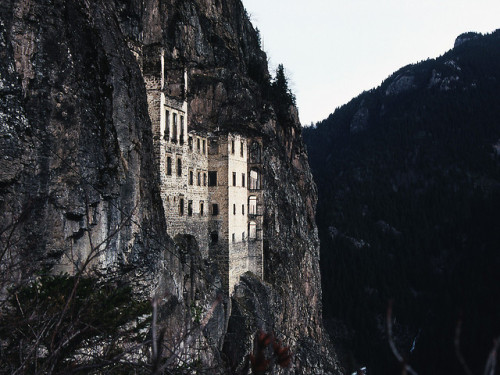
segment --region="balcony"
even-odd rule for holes
[[[254,218],[260,216],[262,216],[264,211],[264,208],[262,204],[258,204],[256,205],[250,205],[248,210],[248,214],[249,218]]]

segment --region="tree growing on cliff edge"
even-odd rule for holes
[[[271,99],[273,103],[279,121],[286,121],[288,117],[288,113],[290,106],[296,106],[296,100],[295,96],[292,92],[288,86],[288,78],[286,77],[285,70],[283,64],[279,64],[276,70],[276,75],[271,85]]]

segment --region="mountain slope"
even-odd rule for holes
[[[319,192],[317,220],[321,243],[325,319],[330,321],[332,331],[342,335],[344,348],[355,356],[343,358],[349,369],[364,363],[376,373],[387,373],[387,368],[398,368],[385,339],[385,314],[389,298],[394,300],[396,337],[401,350],[420,373],[455,373],[461,370],[454,353],[453,340],[458,316],[463,318],[462,344],[464,355],[475,372],[481,372],[493,338],[500,335],[500,272],[500,257],[498,251],[500,221],[498,214],[500,207],[500,30],[488,35],[468,33],[458,37],[454,48],[439,58],[404,67],[392,75],[377,88],[362,94],[337,110],[325,120],[303,132],[309,155],[309,160]]]

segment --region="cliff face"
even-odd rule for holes
[[[334,363],[322,332],[318,240],[314,220],[316,193],[308,167],[296,109],[291,106],[287,121],[276,121],[272,98],[265,94],[269,78],[266,56],[260,49],[257,36],[240,1],[197,0],[189,1],[57,1],[5,0],[0,7],[0,112],[1,120],[0,200],[2,244],[11,247],[26,266],[23,274],[29,278],[32,268],[43,266],[73,272],[94,247],[103,244],[97,264],[131,270],[142,278],[144,290],[168,296],[164,314],[171,327],[181,323],[191,304],[196,303],[208,310],[216,298],[217,273],[201,261],[197,250],[188,237],[174,245],[166,234],[165,219],[159,194],[158,167],[153,155],[153,141],[142,73],[158,69],[156,55],[160,48],[164,50],[169,95],[182,96],[182,73],[188,71],[189,126],[207,130],[225,130],[260,136],[263,140],[263,188],[265,192],[264,232],[264,283],[247,274],[231,300],[227,298],[216,306],[206,332],[211,348],[204,361],[208,364],[217,363],[219,349],[226,351],[228,366],[242,369],[257,328],[274,332],[294,353],[293,366],[295,373],[335,372]]]

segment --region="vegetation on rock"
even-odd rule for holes
[[[323,277],[324,315],[340,347],[345,349],[344,363],[354,371],[359,365],[367,365],[371,373],[387,373],[398,366],[388,347],[383,322],[389,299],[394,299],[394,336],[418,373],[459,373],[463,369],[456,357],[453,341],[458,318],[463,320],[462,340],[463,352],[474,373],[481,372],[494,338],[500,335],[500,277],[499,268],[500,218],[500,30],[491,34],[467,39],[439,58],[404,67],[384,81],[380,87],[362,94],[337,110],[325,120],[303,132],[319,194],[317,220],[321,244],[321,265]]]

